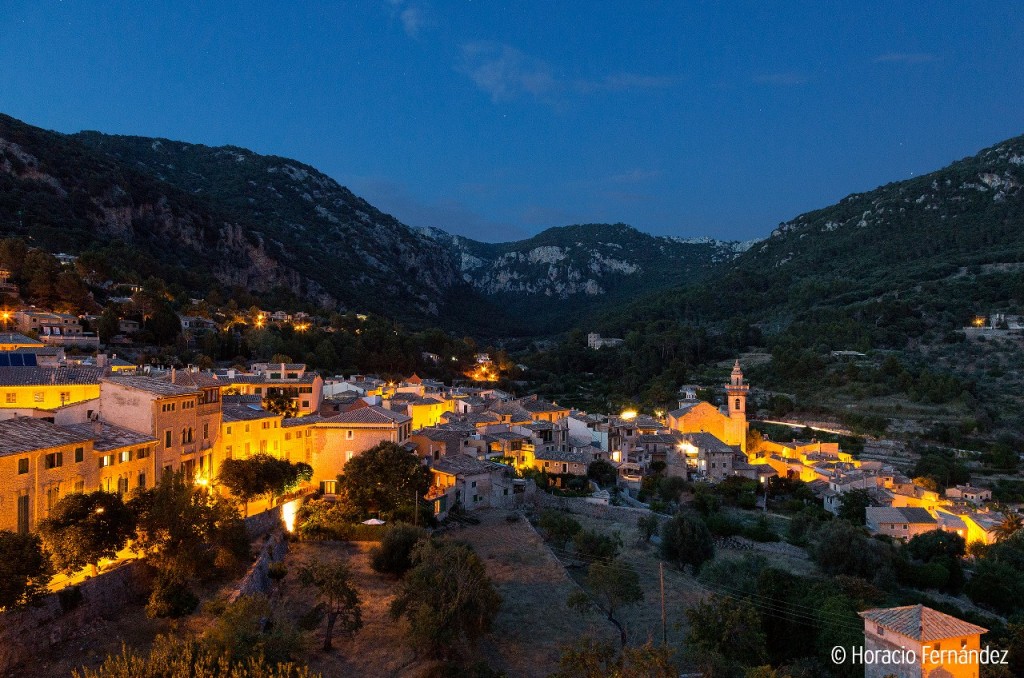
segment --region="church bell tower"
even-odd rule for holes
[[[737,359],[731,372],[730,381],[725,387],[728,412],[730,418],[746,422],[746,405],[747,395],[749,391],[749,385],[744,383],[743,374],[740,365],[739,360]]]

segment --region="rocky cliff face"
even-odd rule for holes
[[[435,229],[422,229],[423,233],[445,245],[458,259],[463,279],[480,292],[488,296],[511,295],[566,300],[576,297],[598,297],[624,291],[653,291],[699,278],[720,263],[732,260],[743,248],[740,244],[720,242],[708,239],[690,240],[652,236],[622,224],[597,224],[553,228],[527,240],[505,243],[482,243]]]

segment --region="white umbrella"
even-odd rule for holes
[[[362,524],[367,525],[373,525],[377,526],[385,524],[385,521],[376,518],[372,518],[362,522]]]

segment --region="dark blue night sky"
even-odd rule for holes
[[[84,129],[164,137],[213,145],[233,144],[310,163],[412,226],[434,225],[484,240],[506,240],[571,223],[622,221],[652,233],[742,240],[766,235],[778,222],[856,192],[932,170],[1024,130],[1024,7],[1016,3],[644,2],[454,2],[408,0],[345,2],[65,2],[8,0],[0,4],[0,111],[42,127],[68,132]]]

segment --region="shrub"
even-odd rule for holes
[[[742,535],[749,539],[760,542],[775,542],[780,541],[780,537],[771,527],[766,517],[762,515],[758,517],[754,524],[745,526],[742,531]]]
[[[389,527],[384,531],[380,544],[370,551],[371,567],[377,572],[400,577],[412,567],[411,554],[416,543],[427,536],[426,530],[404,523],[399,523]]]
[[[284,562],[272,562],[268,567],[267,574],[270,579],[274,581],[280,581],[287,575],[288,569]]]
[[[146,612],[149,617],[161,617],[178,618],[192,613],[196,608],[199,602],[198,598],[191,590],[184,578],[174,572],[166,571],[161,571],[155,579],[153,589],[146,607]]]
[[[725,513],[714,513],[706,517],[705,522],[708,528],[713,535],[721,537],[735,536],[741,533],[743,529],[743,525],[737,520]]]
[[[711,533],[701,516],[693,512],[681,512],[663,524],[661,551],[664,558],[680,566],[690,565],[697,572],[703,563],[712,558],[714,554],[714,546]]]
[[[622,540],[619,534],[606,535],[590,530],[581,530],[573,536],[573,543],[577,553],[581,558],[589,561],[611,559],[617,556],[622,545]]]
[[[233,662],[263,656],[267,661],[275,663],[293,659],[301,649],[301,638],[295,629],[279,620],[270,623],[272,609],[265,595],[242,596],[225,608],[204,635],[204,643],[214,654],[229,656]]]
[[[570,516],[560,511],[549,509],[543,512],[538,521],[538,525],[544,532],[549,540],[558,548],[564,548],[570,539],[583,528],[580,524]]]

